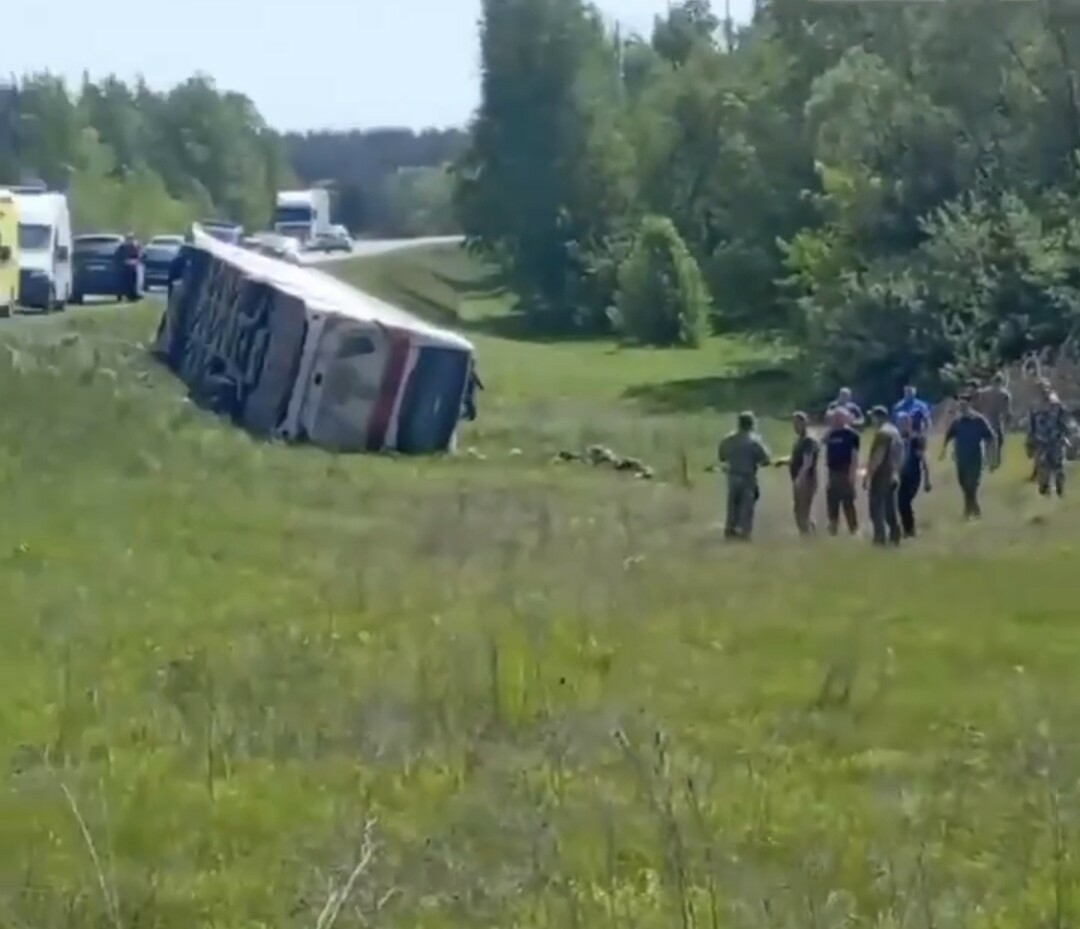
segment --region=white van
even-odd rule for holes
[[[72,234],[68,202],[64,194],[33,188],[13,188],[19,208],[19,235],[20,269],[19,303],[24,306],[47,310],[63,309],[70,299],[72,288]]]

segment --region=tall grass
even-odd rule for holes
[[[156,316],[147,308],[18,323],[0,360],[1,582],[5,597],[0,743],[9,771],[0,801],[0,925],[54,927],[569,927],[573,928],[1075,926],[1080,629],[1075,617],[1076,506],[1034,499],[1018,453],[989,482],[983,523],[961,523],[959,492],[945,469],[922,505],[925,537],[897,552],[872,551],[864,539],[797,539],[782,471],[768,475],[756,543],[726,547],[719,539],[720,485],[702,469],[727,418],[652,416],[601,391],[536,418],[526,397],[505,406],[461,441],[480,453],[443,461],[337,456],[258,443],[195,410],[143,350]],[[659,479],[645,482],[549,457],[593,438],[656,463]]]

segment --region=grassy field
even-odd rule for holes
[[[0,926],[245,929],[318,926],[438,929],[740,929],[744,927],[1066,927],[1076,925],[1080,626],[1075,595],[1080,536],[1075,503],[1035,500],[1018,449],[988,484],[983,524],[962,524],[958,491],[944,464],[924,505],[926,537],[898,552],[873,551],[864,539],[797,540],[782,472],[768,475],[757,543],[742,548],[718,541],[719,481],[702,470],[734,404],[780,402],[783,379],[767,372],[777,350],[718,341],[698,353],[633,352],[598,343],[530,344],[507,318],[508,299],[455,253],[442,251],[342,265],[337,272],[443,320],[452,314],[476,339],[487,387],[479,422],[461,437],[476,452],[441,461],[339,456],[260,444],[198,412],[145,352],[159,308],[105,308],[10,323],[0,359],[1,574],[6,624],[0,659],[0,742],[8,768],[0,805]],[[553,452],[596,439],[657,464],[656,482],[549,460]]]

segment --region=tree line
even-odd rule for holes
[[[889,390],[908,377],[941,387],[1063,341],[1080,322],[1080,12],[1070,0],[1003,3],[986,0],[886,5],[760,0],[751,23],[737,28],[720,20],[706,0],[683,0],[658,19],[649,37],[613,32],[585,0],[482,0],[482,100],[457,172],[456,208],[471,245],[503,265],[535,327],[548,331],[622,332],[628,340],[695,346],[711,331],[784,332],[801,347],[806,370],[824,390],[843,382],[868,391]]]
[[[157,92],[141,81],[128,83],[112,76],[96,82],[86,77],[76,89],[54,74],[31,74],[0,88],[0,184],[38,180],[69,192],[76,226],[82,230],[134,231],[141,236],[181,230],[198,218],[226,217],[254,231],[268,227],[277,189],[318,184],[331,188],[334,219],[358,233],[385,236],[440,234],[457,230],[448,165],[464,151],[467,135],[461,130],[414,132],[408,129],[280,134],[268,126],[251,100],[241,94],[218,89],[210,78],[199,74],[165,92]]]
[[[75,91],[57,76],[45,73],[27,76],[0,91],[0,183],[39,180],[70,193],[74,225],[81,230],[131,230],[142,236],[181,230],[198,218],[225,217],[252,228],[265,228],[271,218],[274,191],[294,180],[278,135],[268,127],[251,101],[241,94],[218,90],[211,79],[197,75],[166,92],[155,92],[141,81],[131,85],[112,77],[96,82],[86,78]]]

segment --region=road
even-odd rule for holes
[[[461,241],[461,236],[444,236],[410,239],[366,240],[356,240],[352,253],[316,254],[309,253],[304,255],[304,264],[325,264],[362,257],[369,257],[403,249],[431,245],[456,243]]]

